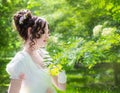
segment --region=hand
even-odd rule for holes
[[[58,77],[58,82],[61,83],[66,83],[67,79],[65,71],[64,70],[61,72],[59,72]]]

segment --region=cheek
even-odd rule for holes
[[[44,40],[42,38],[37,41],[40,43]]]
[[[42,35],[41,38],[37,39],[37,43],[40,44],[42,44],[46,42],[43,40],[47,40],[46,39],[45,35]]]
[[[41,37],[41,38],[37,40],[37,43],[40,43],[38,44],[43,43],[44,39],[44,38]]]

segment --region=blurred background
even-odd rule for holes
[[[46,48],[49,52],[55,63],[61,64],[66,71],[67,75],[67,88],[64,92],[57,90],[60,93],[120,93],[120,0],[0,0],[0,93],[6,93],[7,89],[9,85],[10,79],[5,69],[7,64],[18,51],[22,48],[23,42],[15,30],[12,22],[13,22],[12,18],[14,13],[21,9],[27,9],[31,10],[33,14],[38,16],[43,17],[49,22],[51,35]]]

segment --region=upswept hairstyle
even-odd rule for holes
[[[30,10],[22,10],[18,11],[15,15],[14,13],[14,17],[13,15],[14,22],[16,29],[21,37],[26,41],[28,38],[28,28],[31,27],[31,29],[30,34],[31,32],[30,39],[31,40],[30,45],[31,47],[35,44],[34,39],[37,39],[41,37],[41,35],[45,33],[45,29],[47,22],[45,19],[35,16],[33,16]]]

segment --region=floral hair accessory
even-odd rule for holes
[[[23,21],[27,18],[27,14],[24,14],[21,18],[20,16],[19,23],[19,24],[23,24]]]

